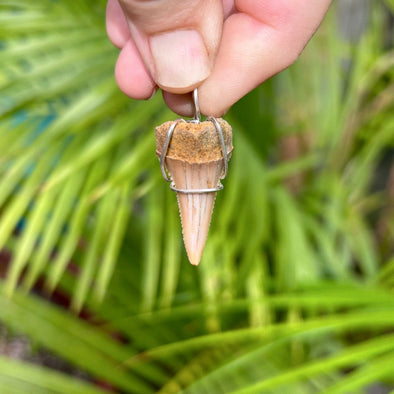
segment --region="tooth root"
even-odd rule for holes
[[[218,134],[213,122],[207,121],[200,123],[189,123],[179,122],[176,126],[166,156],[166,166],[177,189],[194,190],[218,187],[224,168],[222,148]],[[216,196],[216,192],[211,193],[177,193],[178,202],[182,225],[182,229],[185,247],[191,264],[199,265],[207,237]],[[166,134],[172,122],[168,122],[156,128],[156,137],[157,147],[156,154],[160,157]],[[232,131],[230,125],[223,120],[219,119],[229,159],[232,151]]]
[[[200,261],[207,237],[216,196],[216,193],[177,193],[177,196],[181,219],[183,236],[185,246],[189,260],[194,265],[198,265]],[[175,159],[167,158],[167,167],[177,188],[181,189],[192,190],[210,188],[216,187],[219,183],[221,174],[223,170],[223,160],[213,161],[201,164],[195,163],[186,163]]]

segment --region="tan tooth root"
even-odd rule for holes
[[[224,166],[222,148],[217,130],[212,122],[208,121],[200,123],[185,123],[181,122],[177,124],[170,143],[166,158],[166,166],[176,187],[180,189],[192,190],[217,187],[224,170]],[[178,202],[181,218],[183,235],[185,246],[190,262],[194,265],[198,265],[205,245],[210,224],[216,193],[177,193]],[[222,119],[218,119],[221,126],[229,159],[233,150],[232,141],[232,131],[230,125]],[[168,129],[173,122],[168,122],[156,128],[156,137],[157,147],[156,154],[160,157],[163,145]]]

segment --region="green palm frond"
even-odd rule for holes
[[[2,27],[0,38],[4,43],[1,71],[5,81],[2,87],[1,113],[2,147],[0,190],[2,211],[0,248],[4,248],[18,225],[21,229],[15,245],[6,285],[6,293],[11,294],[24,271],[23,286],[29,290],[43,273],[47,273],[46,289],[53,291],[70,261],[78,250],[83,239],[90,246],[80,261],[82,274],[77,281],[73,306],[77,311],[81,308],[94,282],[96,300],[102,299],[117,257],[131,209],[131,196],[136,193],[140,196],[150,188],[151,180],[140,180],[140,176],[150,168],[146,165],[152,161],[153,141],[145,136],[146,126],[151,128],[163,119],[163,107],[159,100],[141,104],[133,103],[119,92],[114,82],[112,71],[117,54],[103,34],[101,15],[102,8],[88,15],[81,6],[47,1],[46,6],[28,7],[26,2],[15,3],[2,12],[7,22]],[[18,130],[9,131],[15,124]],[[60,23],[50,24],[60,18]],[[97,261],[102,262],[97,270]]]
[[[0,248],[10,256],[0,293],[0,319],[10,329],[25,336],[86,372],[89,383],[25,363],[8,364],[1,357],[0,390],[8,386],[31,392],[96,392],[96,381],[108,382],[115,391],[131,393],[217,393],[238,392],[275,393],[366,392],[367,386],[379,380],[392,385],[394,353],[394,315],[392,242],[394,231],[389,188],[385,185],[394,145],[394,54],[384,41],[385,13],[382,2],[373,3],[369,28],[356,45],[340,36],[336,30],[335,7],[299,62],[240,101],[227,116],[234,129],[234,153],[224,191],[218,195],[208,242],[199,269],[189,265],[183,250],[175,196],[162,181],[154,150],[153,127],[173,117],[158,98],[140,104],[125,97],[117,88],[112,74],[117,54],[104,32],[104,3],[18,0],[0,2]],[[31,293],[32,289],[48,298],[54,293],[64,295],[74,312],[81,312],[84,319]]]
[[[92,384],[87,383],[75,378],[71,378],[67,375],[44,368],[32,365],[28,363],[23,363],[10,360],[8,357],[0,357],[0,368],[2,372],[0,378],[0,385],[3,389],[7,387],[7,393],[12,394],[16,393],[28,392],[34,394],[41,394],[44,392],[54,392],[67,394],[71,392],[77,394],[101,394],[105,392],[99,389]]]

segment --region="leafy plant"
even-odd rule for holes
[[[0,247],[10,256],[0,298],[0,319],[13,331],[21,333],[89,374],[89,382],[33,365],[0,359],[0,387],[10,392],[97,392],[104,381],[108,390],[133,393],[158,392],[214,393],[218,392],[277,393],[365,392],[368,386],[379,381],[392,385],[394,359],[393,230],[392,190],[386,180],[392,177],[394,52],[385,37],[390,28],[383,2],[372,3],[369,27],[356,45],[340,36],[336,27],[335,5],[318,34],[297,63],[241,100],[227,116],[234,129],[235,149],[224,191],[219,193],[209,238],[199,269],[190,266],[183,251],[175,197],[163,182],[154,152],[153,127],[175,116],[165,109],[160,97],[145,103],[133,102],[118,91],[112,74],[117,52],[109,43],[104,32],[104,2],[2,1],[0,5]],[[71,312],[54,303],[60,294],[70,301]]]

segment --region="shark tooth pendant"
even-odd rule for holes
[[[207,237],[217,191],[221,190],[224,186],[219,182],[227,175],[227,165],[233,149],[232,142],[232,128],[224,119],[208,117],[206,121],[201,122],[198,106],[197,90],[194,90],[194,100],[196,109],[194,119],[187,122],[183,119],[167,122],[156,128],[155,132],[156,140],[156,154],[160,159],[161,169],[165,180],[171,182],[171,190],[176,191],[182,226],[183,238],[189,261],[194,265],[199,265]],[[166,169],[170,175],[168,177]]]

